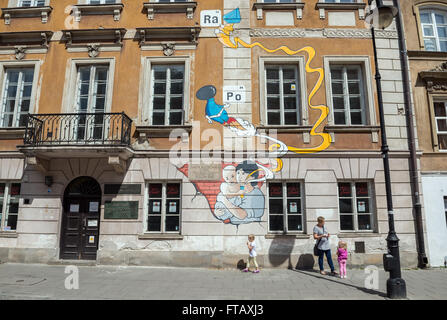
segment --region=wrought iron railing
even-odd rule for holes
[[[30,146],[76,145],[129,145],[130,141],[132,120],[124,113],[77,113],[55,114],[29,114],[26,124],[26,129],[24,139],[24,144]]]

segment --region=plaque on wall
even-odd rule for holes
[[[104,194],[135,194],[140,195],[141,193],[141,184],[105,184],[104,187]]]
[[[104,219],[138,219],[138,201],[106,201],[105,205],[104,214]]]

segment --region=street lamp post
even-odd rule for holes
[[[374,52],[375,70],[375,78],[376,82],[380,122],[381,138],[381,150],[383,159],[387,206],[389,231],[386,239],[388,252],[383,257],[384,269],[391,274],[387,282],[387,296],[394,299],[401,298],[406,298],[406,286],[405,282],[401,277],[401,272],[399,250],[399,239],[395,231],[390,173],[389,160],[389,148],[387,144],[387,140],[385,128],[385,124],[381,83],[381,76],[379,72],[374,24],[383,30],[390,25],[398,12],[397,8],[388,6],[384,6],[382,0],[375,0],[376,4],[375,18],[379,20],[371,23],[371,29]],[[369,0],[369,5],[374,0]]]

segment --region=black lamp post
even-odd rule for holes
[[[375,0],[376,4],[375,12],[369,14],[369,18],[371,25],[371,30],[374,50],[375,72],[380,120],[381,138],[381,149],[383,160],[387,203],[389,231],[386,239],[388,252],[383,256],[384,270],[390,273],[390,277],[387,281],[387,297],[395,299],[402,298],[406,298],[406,286],[405,282],[401,277],[401,272],[399,250],[399,239],[395,231],[390,173],[389,160],[389,149],[387,143],[387,139],[386,135],[381,84],[381,77],[378,66],[377,50],[376,46],[374,25],[383,30],[390,25],[398,12],[398,8],[384,5],[382,0]],[[368,0],[369,6],[373,0]],[[374,19],[377,21],[370,21]]]

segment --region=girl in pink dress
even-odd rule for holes
[[[346,267],[348,255],[347,247],[347,243],[343,241],[339,241],[339,243],[337,253],[339,266],[340,274],[340,278],[346,278]]]

